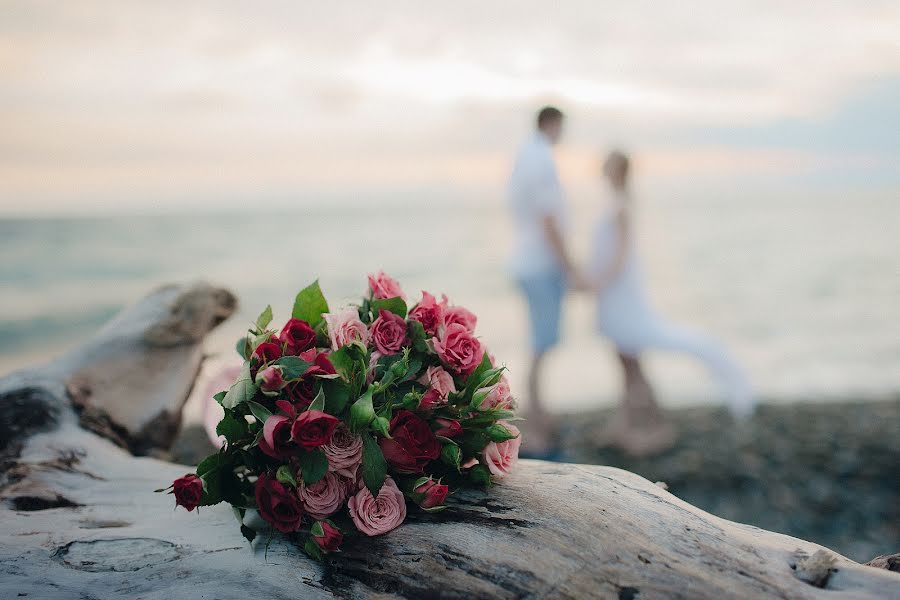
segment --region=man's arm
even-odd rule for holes
[[[574,265],[569,256],[566,245],[555,217],[551,215],[544,215],[542,219],[542,223],[545,235],[556,257],[558,262],[563,268],[569,282],[572,287],[580,290],[584,290],[590,287],[583,277],[580,272],[575,269]]]

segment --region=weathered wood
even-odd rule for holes
[[[147,332],[173,316],[170,308],[149,311],[151,305],[177,306],[186,289],[173,287],[138,304],[141,326],[105,328],[87,347],[47,367],[16,374],[0,381],[0,438],[5,456],[0,494],[0,597],[42,598],[329,598],[334,597],[561,598],[900,598],[900,574],[858,564],[812,543],[720,519],[689,505],[637,475],[613,468],[521,461],[518,471],[488,492],[466,491],[453,498],[449,510],[432,515],[412,510],[406,525],[381,538],[356,538],[347,542],[342,553],[321,564],[310,561],[292,541],[278,535],[266,549],[265,535],[250,548],[242,538],[227,504],[206,508],[195,514],[173,509],[173,497],[152,492],[190,469],[149,457],[133,456],[134,446],[161,411],[178,415],[199,363],[183,359],[199,352],[198,339],[217,321],[214,317],[184,336],[175,345],[148,343]],[[85,428],[84,409],[74,410],[66,392],[76,374],[86,375],[92,394],[114,433],[104,437]],[[120,365],[125,351],[107,352],[111,335],[134,361],[145,351],[158,355],[111,392],[102,388],[110,365]],[[127,311],[116,322],[138,324]],[[226,307],[224,300],[207,306]],[[163,390],[151,384],[170,383]],[[203,310],[204,319],[217,311]]]

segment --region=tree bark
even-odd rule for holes
[[[204,508],[197,514],[174,509],[172,496],[152,493],[191,469],[147,456],[167,449],[177,431],[181,411],[202,359],[202,336],[234,310],[235,299],[225,290],[201,286],[162,288],[120,315],[84,347],[48,365],[0,379],[0,537],[0,598],[330,598],[397,597],[420,598],[774,598],[900,598],[900,574],[856,563],[812,543],[717,518],[682,501],[637,475],[609,467],[523,461],[512,475],[487,492],[466,491],[453,496],[448,510],[433,515],[412,509],[404,526],[379,538],[354,537],[322,565],[308,559],[293,541],[279,535],[247,545],[227,504]]]

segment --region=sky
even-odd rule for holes
[[[900,2],[801,0],[789,2],[609,2],[367,2],[57,2],[0,0],[0,216],[208,210],[243,206],[262,200],[281,205],[307,205],[325,200],[355,202],[474,198],[500,193],[516,145],[528,132],[535,109],[546,103],[558,104],[569,115],[567,137],[559,155],[565,179],[575,188],[594,179],[597,154],[607,147],[623,145],[637,154],[648,180],[659,185],[772,180],[806,187],[864,186],[900,191]]]

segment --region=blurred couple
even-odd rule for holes
[[[526,300],[530,322],[532,358],[528,378],[528,443],[531,455],[551,458],[559,454],[555,430],[541,392],[542,367],[548,351],[558,343],[563,299],[569,289],[596,297],[596,332],[614,344],[622,370],[623,389],[616,417],[598,441],[638,455],[660,452],[674,442],[675,432],[661,412],[652,387],[642,368],[641,357],[646,350],[661,349],[692,354],[705,364],[724,390],[731,413],[739,420],[749,417],[755,406],[750,386],[740,367],[716,341],[668,322],[653,310],[646,293],[634,241],[633,201],[629,184],[630,162],[627,155],[617,151],[606,156],[602,171],[613,199],[611,208],[597,221],[592,234],[591,254],[586,270],[577,267],[569,251],[570,215],[551,149],[562,138],[565,116],[555,107],[545,107],[537,114],[535,131],[519,150],[510,180],[509,195],[516,236],[511,271]]]

